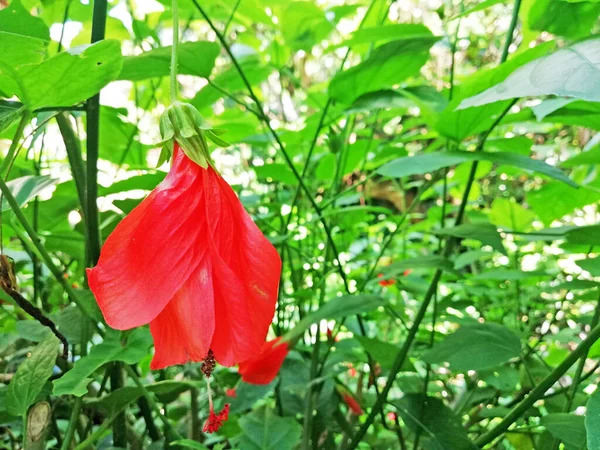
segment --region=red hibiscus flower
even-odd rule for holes
[[[193,162],[175,142],[171,169],[163,182],[115,228],[103,247],[98,265],[88,271],[89,285],[109,326],[123,330],[149,323],[156,350],[150,368],[158,369],[177,364],[205,359],[211,349],[219,364],[231,366],[259,355],[274,314],[281,268],[281,261],[276,250],[254,223],[229,185],[211,165],[207,150],[203,150],[209,163],[203,167]]]
[[[360,405],[356,399],[349,393],[343,393],[342,397],[344,401],[347,405],[352,414],[359,415],[359,416],[363,414],[363,411]]]
[[[247,383],[260,385],[269,384],[276,376],[289,351],[289,347],[287,342],[281,342],[281,336],[276,339],[266,342],[263,346],[260,354],[249,359],[239,363],[239,372],[243,381]]]
[[[396,283],[395,280],[391,279],[383,279],[384,275],[383,273],[379,273],[377,277],[381,279],[377,282],[383,287],[385,287],[393,285]]]

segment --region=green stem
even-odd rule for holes
[[[24,129],[28,123],[31,117],[31,113],[29,111],[25,110],[22,115],[7,154],[0,167],[0,177],[5,179],[9,172],[10,168],[18,150],[20,141],[23,135]]]
[[[551,388],[567,371],[575,362],[586,355],[590,348],[600,337],[600,325],[593,328],[585,340],[581,342],[573,352],[532,390],[526,398],[508,413],[501,423],[491,430],[479,437],[475,442],[480,448],[491,442],[506,431],[510,426],[540,399],[543,397],[547,390]]]
[[[87,105],[87,122],[86,126],[87,142],[87,157],[86,161],[87,171],[87,186],[86,195],[87,195],[85,212],[87,216],[86,226],[87,224],[88,259],[92,266],[98,261],[100,253],[101,241],[99,226],[99,214],[97,206],[98,188],[98,171],[97,167],[99,151],[99,132],[100,104],[99,93],[88,100]],[[105,35],[107,11],[107,0],[94,0],[92,23],[91,43],[93,43],[103,40]]]
[[[73,439],[79,417],[80,412],[82,404],[82,397],[76,397],[73,407],[72,413],[69,422],[61,448],[61,450],[67,450],[71,447],[71,443]]]
[[[69,117],[64,113],[56,115],[56,120],[65,145],[72,174],[76,187],[84,218],[88,215],[85,213],[86,203],[86,177],[84,161],[81,155],[81,150],[78,139],[69,121]]]
[[[172,40],[170,72],[170,79],[171,99],[172,103],[176,102],[178,98],[177,79],[178,54],[179,38],[179,30],[178,7],[177,0],[172,0]]]
[[[521,0],[515,0],[513,8],[512,16],[508,31],[507,30],[506,40],[501,55],[500,64],[506,61],[508,57],[510,46],[512,44],[513,40],[514,31],[516,27],[518,20],[519,13],[521,4]]]

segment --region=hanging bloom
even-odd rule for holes
[[[350,393],[346,392],[342,394],[342,397],[352,414],[357,415],[359,416],[363,414],[363,410],[358,402]]]
[[[173,149],[172,164],[168,175],[141,204],[119,223],[103,247],[98,265],[88,271],[88,281],[108,325],[117,329],[125,330],[149,323],[155,346],[155,354],[151,364],[151,369],[160,369],[172,365],[204,360],[210,352],[221,365],[231,366],[259,355],[274,314],[281,268],[281,261],[277,252],[247,214],[233,190],[212,166],[204,135],[197,118],[187,106],[177,105],[166,112],[172,122],[160,127],[166,129],[166,139]]]
[[[381,279],[377,282],[383,287],[387,287],[395,284],[396,282],[395,280],[391,279],[384,279],[384,275],[383,273],[379,273],[377,277]]]
[[[269,384],[276,376],[289,351],[289,347],[287,342],[281,342],[281,336],[275,339],[264,343],[260,354],[239,363],[239,372],[243,381],[247,383],[261,385]]]

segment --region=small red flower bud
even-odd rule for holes
[[[396,414],[393,412],[388,412],[387,415],[387,417],[390,421],[395,422],[396,420]]]
[[[362,415],[363,411],[360,405],[356,399],[349,393],[343,393],[342,397],[344,401],[347,405],[352,413],[356,415]]]
[[[403,276],[408,276],[411,272],[412,274],[412,269],[407,269],[403,272]]]
[[[383,279],[384,276],[383,273],[379,273],[381,274],[378,274],[378,278],[382,279],[378,282],[382,287],[385,287],[390,286],[395,284],[395,280],[391,279]]]
[[[225,393],[227,397],[236,398],[237,396],[236,388],[229,388],[231,389],[226,389]]]

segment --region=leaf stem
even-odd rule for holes
[[[514,32],[517,24],[521,4],[521,0],[515,0],[511,20],[508,31],[507,30],[506,40],[501,54],[500,63],[502,63],[506,61],[508,57],[510,47],[511,43],[512,45]]]
[[[178,100],[177,77],[178,58],[179,36],[179,28],[178,7],[177,0],[172,0],[172,43],[171,52],[170,75],[170,88],[171,102],[174,103]]]

